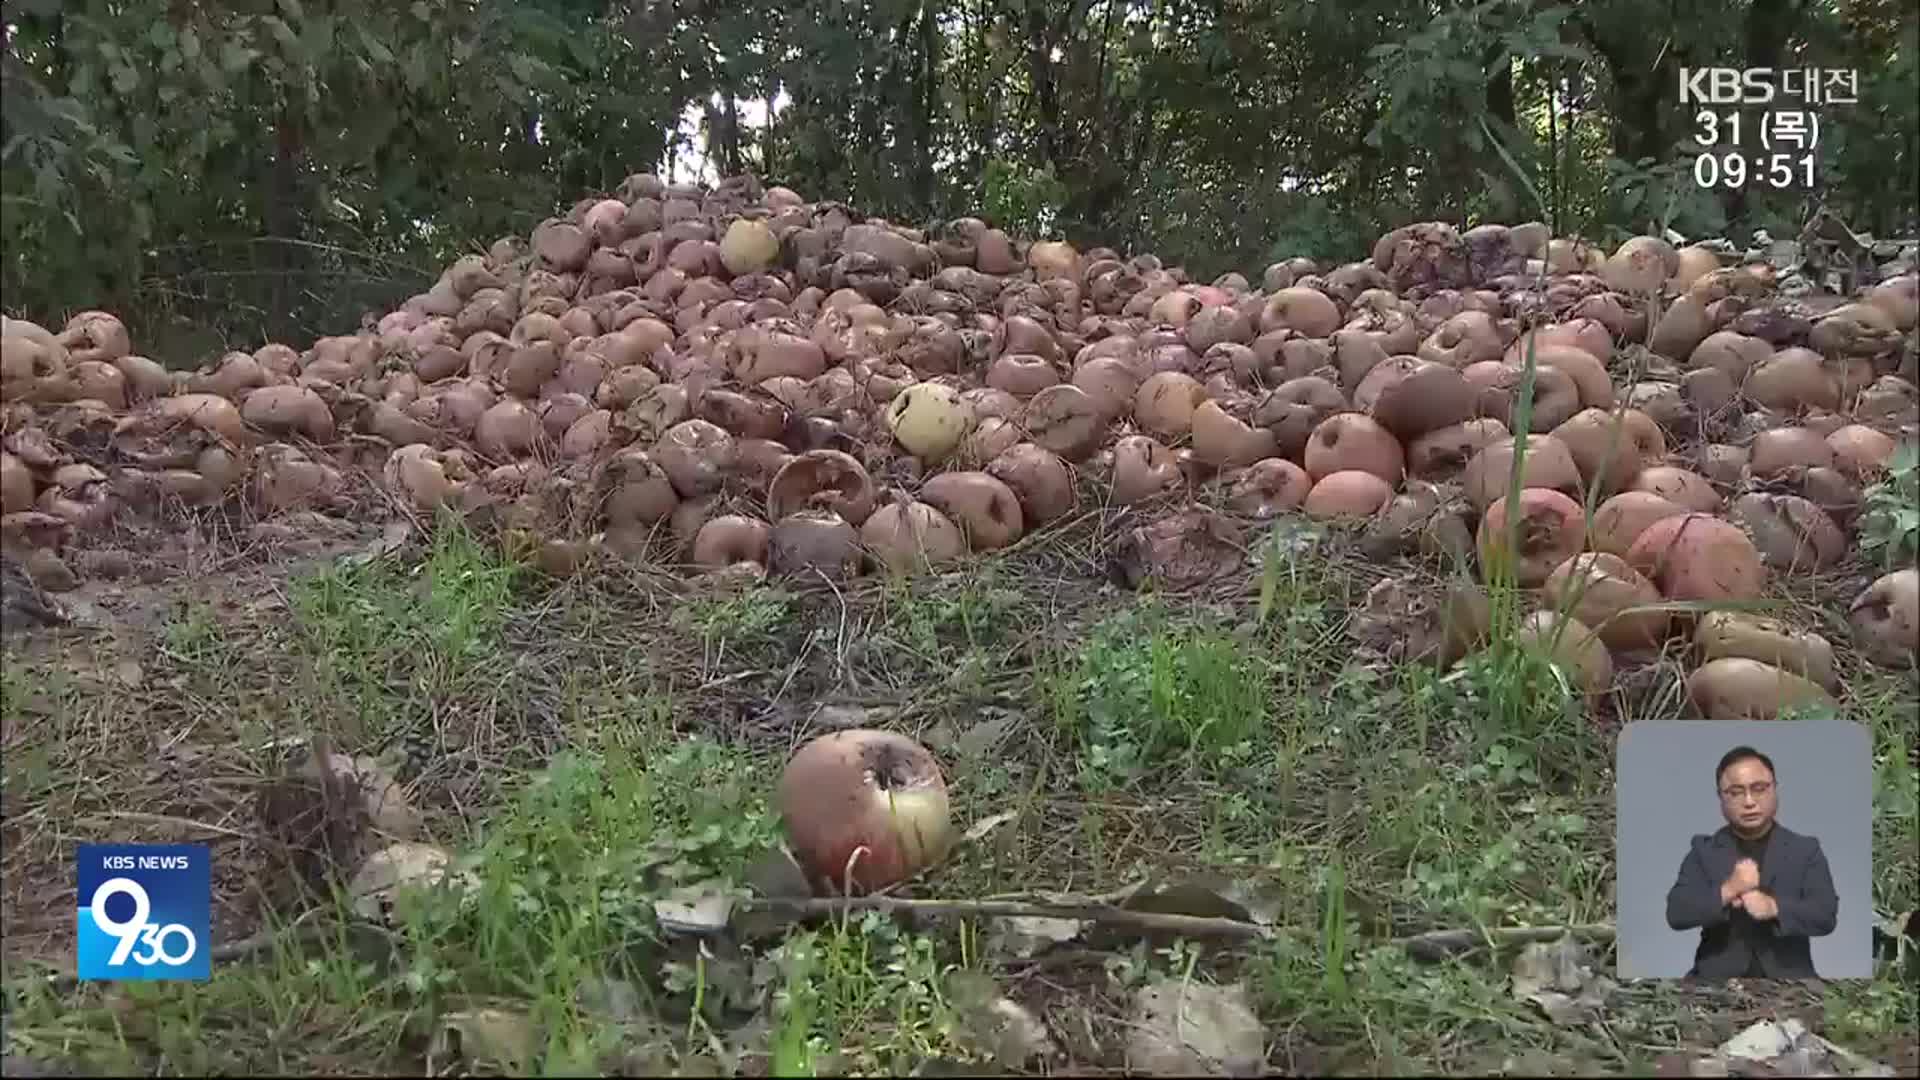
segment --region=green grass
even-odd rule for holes
[[[1118,1067],[1128,993],[1154,979],[1245,981],[1271,1029],[1279,1065],[1350,1072],[1484,1072],[1527,1052],[1614,1072],[1641,1071],[1693,1021],[1679,997],[1647,989],[1620,1006],[1614,1041],[1555,1026],[1507,993],[1505,957],[1416,964],[1393,939],[1429,929],[1606,921],[1612,906],[1611,738],[1535,650],[1497,645],[1453,671],[1361,663],[1345,633],[1367,583],[1316,531],[1279,526],[1259,545],[1254,577],[1241,595],[1147,601],[1087,587],[1071,598],[1004,565],[976,574],[881,580],[836,593],[768,584],[661,598],[648,583],[539,584],[457,529],[439,532],[418,555],[347,562],[290,585],[283,619],[231,616],[202,588],[156,631],[139,691],[112,681],[112,654],[41,656],[2,668],[9,930],[58,889],[74,839],[217,839],[218,907],[236,920],[228,940],[260,923],[335,929],[219,969],[208,984],[89,985],[56,993],[19,954],[8,954],[7,1052],[114,1072],[190,1073],[427,1071],[901,1074],[931,1062],[994,1068],[993,1003],[1002,993],[1055,1020],[1054,1037],[1084,1066]],[[804,708],[823,695],[864,703],[872,723],[913,731],[942,752],[959,826],[1011,810],[1018,816],[959,853],[926,889],[957,898],[1049,889],[1099,893],[1154,874],[1257,897],[1276,934],[1262,946],[1104,938],[1043,962],[1006,955],[990,919],[909,922],[853,912],[767,936],[699,943],[662,932],[653,904],[674,891],[739,881],[778,834],[767,799]],[[312,911],[259,906],[247,880],[261,852],[221,833],[165,831],[164,822],[209,822],[244,833],[252,783],[278,766],[264,743],[314,731],[399,762],[434,841],[456,853],[454,885],[400,897],[392,930],[348,929],[340,896]],[[1850,682],[1846,711],[1875,731],[1875,903],[1885,911],[1915,906],[1920,786],[1905,756],[1915,737],[1912,687],[1898,676],[1863,673]],[[1914,984],[1886,976],[1825,995],[1830,1038],[1882,1047],[1912,1012]],[[183,729],[200,758],[124,785]]]
[[[772,1065],[773,1075],[905,1074],[931,1058],[969,1055],[960,1035],[962,1006],[951,991],[965,993],[967,986],[959,977],[972,969],[950,955],[952,947],[931,937],[902,931],[891,919],[869,912],[863,916],[837,918],[823,929],[795,932],[769,955],[781,983],[771,1005],[774,1022]]]
[[[1255,984],[1267,1007],[1277,1015],[1291,1016],[1328,1043],[1343,1048],[1327,1066],[1345,1071],[1371,1071],[1377,1062],[1389,1074],[1416,1073],[1422,1066],[1451,1065],[1450,1072],[1466,1071],[1472,1067],[1457,1056],[1489,1045],[1511,1049],[1554,1046],[1556,1039],[1505,993],[1504,977],[1473,964],[1427,966],[1416,963],[1397,948],[1373,948],[1351,955],[1345,945],[1361,933],[1357,924],[1338,921],[1318,934],[1291,934],[1276,942],[1254,969]],[[1346,918],[1337,906],[1328,909],[1331,920]]]
[[[339,735],[382,748],[412,748],[433,742],[437,701],[466,696],[498,669],[501,659],[500,633],[520,571],[461,527],[437,529],[423,561],[404,567],[383,559],[337,564],[292,585],[290,601],[299,654],[312,659],[309,669],[299,673],[309,724],[334,722]]]
[[[730,650],[763,648],[771,644],[792,616],[792,599],[788,594],[774,589],[757,589],[744,593],[700,598],[672,613],[671,622],[674,627],[697,637],[702,647],[703,662],[711,666],[724,666]]]
[[[1908,442],[1899,447],[1882,478],[1869,486],[1863,494],[1863,513],[1859,525],[1862,550],[1879,561],[1883,569],[1890,570],[1913,565],[1920,559],[1920,446]]]
[[[1169,769],[1216,773],[1249,761],[1270,723],[1268,672],[1244,641],[1216,627],[1166,627],[1167,612],[1148,607],[1113,618],[1097,627],[1078,655],[1067,662],[1051,692],[1057,722],[1076,750],[1081,764],[1080,781],[1090,791],[1099,792],[1136,783],[1150,775],[1163,780]]]

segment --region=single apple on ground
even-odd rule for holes
[[[850,729],[821,736],[804,745],[785,766],[778,788],[778,804],[794,855],[818,892],[859,895],[883,889],[913,876],[945,854],[950,838],[950,812],[945,782],[935,756],[916,741],[896,733],[869,729]]]

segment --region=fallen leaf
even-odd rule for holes
[[[812,892],[804,872],[790,852],[783,845],[775,845],[751,863],[744,876],[746,883],[760,895],[770,897],[810,897]]]
[[[474,1009],[443,1014],[434,1041],[435,1056],[452,1056],[471,1063],[496,1064],[520,1073],[528,1070],[537,1051],[538,1032],[531,1018],[523,1014],[497,1008]]]
[[[749,865],[743,876],[747,886],[759,896],[771,898],[809,898],[813,895],[811,885],[791,854],[783,845],[777,845],[764,852]],[[731,922],[732,930],[744,939],[764,939],[778,936],[802,918],[795,911],[785,908],[736,905]]]
[[[1245,911],[1249,920],[1264,926],[1271,926],[1277,921],[1282,908],[1283,898],[1279,884],[1255,879],[1244,879],[1233,882],[1220,892],[1224,899]]]
[[[1035,1059],[1051,1058],[1058,1051],[1044,1023],[1023,1006],[1004,995],[991,977],[976,971],[956,970],[948,978],[948,996],[961,1020],[960,1040],[971,1049],[990,1057],[1004,1070],[1019,1070]]]
[[[1598,1017],[1615,988],[1611,980],[1595,974],[1585,962],[1585,950],[1576,939],[1564,935],[1555,941],[1531,943],[1525,947],[1515,961],[1511,989],[1514,998],[1536,1004],[1555,1025],[1565,1026]]]
[[[708,881],[674,889],[654,902],[653,908],[656,920],[662,929],[669,933],[709,936],[726,930],[735,905],[735,897],[720,888],[718,882]]]
[[[1110,571],[1114,581],[1136,590],[1150,580],[1173,589],[1197,585],[1239,568],[1245,557],[1239,528],[1231,520],[1210,510],[1193,509],[1129,531],[1116,548]]]
[[[1017,718],[1013,715],[1001,715],[982,720],[974,724],[955,740],[954,749],[955,755],[964,758],[980,758],[992,750],[1004,737]]]
[[[1578,991],[1583,984],[1581,968],[1582,953],[1577,943],[1565,936],[1555,941],[1531,943],[1524,947],[1515,961],[1511,981],[1511,993],[1515,998],[1524,1000],[1540,990]]]
[[[1569,995],[1554,991],[1536,991],[1529,999],[1541,1008],[1551,1022],[1558,1026],[1568,1026],[1587,1021],[1598,1019],[1615,985],[1604,977],[1598,977],[1577,995]]]
[[[1893,1068],[1838,1046],[1808,1029],[1799,1019],[1789,1018],[1782,1021],[1762,1021],[1752,1024],[1720,1045],[1713,1056],[1695,1062],[1696,1071],[1703,1062],[1717,1062],[1721,1067],[1732,1066],[1745,1073],[1764,1070],[1760,1075],[1785,1075],[1789,1076],[1834,1075],[1874,1077],[1890,1077],[1896,1075]]]
[[[354,911],[365,919],[383,923],[391,922],[395,897],[405,888],[431,889],[446,880],[451,859],[447,852],[433,845],[401,841],[382,848],[368,857],[355,872],[349,883],[348,889]],[[470,893],[478,890],[480,882],[469,873],[458,874],[461,886]]]
[[[1019,816],[1017,811],[1006,811],[977,821],[967,829],[962,840],[967,843],[977,843],[998,827],[1014,820]]]
[[[1806,1053],[1812,1042],[1810,1033],[1798,1020],[1790,1019],[1784,1022],[1763,1021],[1750,1025],[1717,1047],[1715,1058],[1719,1064],[1746,1075],[1759,1068],[1771,1073],[1783,1071],[1783,1067],[1798,1066],[1798,1071],[1786,1073],[1792,1075],[1831,1074]]]
[[[1237,983],[1223,986],[1162,979],[1140,989],[1136,994],[1126,1053],[1128,1070],[1158,1076],[1201,1075],[1252,1076],[1265,1072],[1266,1032],[1246,1000],[1245,988]]]
[[[994,920],[993,928],[989,932],[989,949],[1018,958],[1027,958],[1049,947],[1075,939],[1084,930],[1084,921],[1076,919],[1039,916],[1005,916]]]
[[[1117,905],[1132,911],[1251,922],[1253,917],[1246,907],[1223,894],[1232,887],[1227,883],[1195,878],[1141,887]]]
[[[637,988],[626,980],[596,977],[583,981],[576,990],[576,1000],[583,1012],[600,1016],[620,1024],[632,1023],[645,1018],[642,999]]]

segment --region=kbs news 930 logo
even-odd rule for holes
[[[209,848],[204,845],[79,845],[77,860],[77,974],[81,980],[207,980],[210,976],[209,951],[211,878]]]

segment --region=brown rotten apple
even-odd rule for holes
[[[910,738],[882,730],[850,729],[819,736],[802,747],[786,765],[778,787],[778,804],[794,855],[818,891],[827,894],[862,894],[877,891],[909,878],[945,854],[950,837],[948,794],[939,765],[932,753]]]

